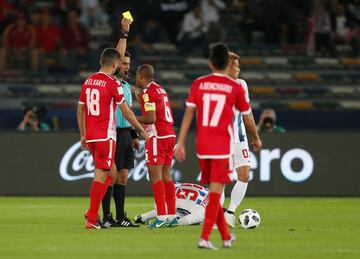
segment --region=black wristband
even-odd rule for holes
[[[128,31],[122,30],[121,30],[120,34],[120,38],[126,38],[124,39],[128,38]]]
[[[130,129],[131,138],[134,139],[138,138],[138,135],[136,131],[134,130],[136,129]]]

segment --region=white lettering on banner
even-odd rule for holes
[[[281,161],[280,167],[284,177],[290,181],[295,182],[302,182],[308,179],[311,175],[313,171],[314,167],[314,163],[312,158],[310,154],[304,150],[302,149],[294,149],[285,153]],[[291,168],[291,163],[294,159],[298,159],[302,160],[303,164],[302,170],[298,171],[300,172],[296,172]]]
[[[73,144],[70,148],[65,154],[61,160],[59,169],[60,175],[64,180],[69,181],[73,181],[88,178],[94,178],[94,173],[93,160],[91,155],[89,151],[82,151],[80,147],[80,142],[76,142],[78,143]],[[69,174],[69,162],[73,159],[72,168],[71,166],[71,171],[76,173],[85,167],[87,172],[83,174],[79,175],[73,175]],[[80,150],[80,154],[75,154]],[[74,159],[72,158],[76,155]]]
[[[87,150],[81,150],[80,142],[77,142],[70,147],[65,153],[63,157],[60,162],[59,171],[61,178],[67,181],[74,181],[94,177],[94,166],[93,159],[91,153]],[[145,142],[140,140],[140,147],[138,151],[135,151],[134,169],[129,172],[129,178],[136,182],[145,179],[149,181],[148,169],[147,168],[145,159],[144,161],[145,153]],[[182,179],[182,175],[181,171],[173,168],[172,171],[172,176],[175,181],[179,181]],[[172,162],[172,168],[175,163],[175,158]]]
[[[279,148],[270,150],[266,149],[261,150],[259,158],[260,162],[260,167],[258,173],[260,182],[267,182],[271,181],[272,175],[271,167],[271,163],[273,160],[280,159],[280,166],[279,170],[282,175],[290,182],[298,183],[299,182],[304,182],[310,178],[314,171],[314,161],[310,153],[303,149],[296,148],[288,150],[281,158],[281,152]],[[257,158],[254,153],[250,152],[251,162],[251,168],[249,180],[251,182],[254,178],[254,170],[258,169],[259,162]],[[302,168],[298,171],[294,171],[291,165],[294,159],[300,159],[302,163]],[[235,168],[232,177],[235,182],[237,179],[237,174]],[[200,181],[200,173],[197,178],[197,181]]]

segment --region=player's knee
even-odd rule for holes
[[[239,168],[238,173],[237,171],[238,175],[238,180],[242,182],[247,183],[249,181],[250,175],[250,168],[246,166],[247,167],[243,167]]]
[[[166,183],[170,182],[171,180],[172,182],[172,178],[170,174],[164,174],[163,177],[163,181]]]
[[[128,173],[126,172],[122,172],[120,171],[117,176],[116,180],[116,184],[125,185],[126,185],[128,177]]]

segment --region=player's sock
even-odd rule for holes
[[[147,213],[141,214],[141,218],[142,222],[145,222],[152,219],[156,218],[157,214],[156,210],[153,210]]]
[[[154,184],[152,185],[154,200],[156,205],[157,211],[157,215],[160,216],[166,215],[166,211],[165,194],[165,189],[163,180],[159,180]]]
[[[103,196],[105,185],[102,183],[97,181],[93,181],[90,191],[90,207],[87,213],[88,219],[92,224],[95,224],[97,222],[98,216],[98,212]]]
[[[116,218],[117,220],[121,220],[125,218],[125,208],[124,210],[125,205],[125,201],[126,185],[115,184],[114,187],[113,195],[115,203],[116,211]]]
[[[223,210],[220,208],[218,211],[218,213],[216,221],[217,226],[222,238],[222,240],[230,240],[231,238],[230,233],[229,233],[225,219]]]
[[[167,214],[170,216],[175,216],[176,214],[175,195],[175,190],[176,192],[175,186],[173,181],[171,181],[169,182],[164,184],[165,190],[165,196],[167,208]]]
[[[247,189],[248,183],[245,183],[241,181],[237,181],[232,190],[231,195],[231,200],[229,205],[228,210],[232,212],[235,212],[237,208],[240,204],[244,197]]]
[[[111,202],[112,192],[113,187],[110,185],[109,185],[105,194],[102,200],[102,204],[103,216],[104,219],[107,218],[110,213],[110,206]]]
[[[109,187],[113,180],[113,176],[112,178],[110,175],[108,175],[105,181],[104,186],[104,192],[103,190],[102,199],[105,195],[108,187]]]
[[[220,208],[220,194],[218,193],[210,192],[209,195],[209,202],[206,208],[205,213],[205,217],[203,226],[202,230],[201,239],[208,241],[212,230],[218,215],[218,211]]]

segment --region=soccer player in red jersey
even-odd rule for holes
[[[231,247],[235,240],[235,236],[229,233],[225,220],[223,211],[220,205],[220,198],[226,183],[232,183],[233,157],[232,144],[234,135],[232,125],[234,114],[234,108],[238,109],[245,117],[251,113],[251,108],[245,97],[245,93],[240,83],[227,76],[227,67],[229,60],[228,48],[224,44],[218,43],[213,45],[210,50],[210,60],[209,65],[213,73],[196,79],[192,84],[188,98],[186,102],[186,108],[179,135],[177,146],[175,150],[175,157],[180,161],[185,159],[185,144],[186,136],[195,113],[197,111],[197,154],[201,171],[201,184],[209,184],[209,202],[205,212],[205,218],[201,235],[198,245],[199,248],[212,249],[216,249],[209,240],[210,235],[214,225],[216,223],[221,235],[223,242],[225,248]],[[256,127],[254,123],[250,126],[253,131]]]
[[[143,90],[140,95],[140,101],[142,112],[142,116],[137,117],[138,121],[144,124],[149,136],[149,140],[145,146],[146,161],[152,186],[154,198],[157,210],[157,217],[149,227],[153,228],[177,226],[175,199],[175,186],[171,176],[171,168],[176,137],[173,127],[174,122],[169,98],[165,90],[158,84],[154,82],[154,70],[152,66],[148,65],[142,65],[137,69],[136,76],[137,83]]]
[[[114,155],[116,144],[116,132],[115,109],[117,104],[125,117],[147,140],[148,135],[124,100],[122,86],[117,83],[116,79],[112,76],[117,69],[120,55],[116,49],[111,48],[107,48],[102,52],[100,62],[101,66],[100,71],[89,76],[84,82],[82,86],[77,112],[77,116],[81,139],[81,145],[82,149],[89,149],[93,157],[95,166],[95,173],[93,182],[90,191],[90,209],[85,213],[86,223],[86,228],[90,229],[93,228],[97,229],[101,228],[98,219],[98,213],[99,207],[105,193],[115,174],[116,170],[114,163]]]

